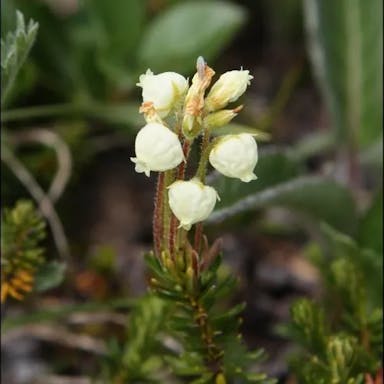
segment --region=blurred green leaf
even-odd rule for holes
[[[16,3],[25,14],[34,19],[39,21],[39,37],[36,41],[31,57],[37,65],[40,84],[55,95],[66,96],[72,96],[74,92],[74,88],[82,88],[83,85],[79,78],[79,68],[75,56],[70,34],[71,28],[71,17],[65,18],[60,18],[52,11],[48,5],[42,2],[21,1],[7,0]]]
[[[374,142],[373,144],[366,148],[364,150],[360,155],[360,160],[363,166],[367,166],[373,168],[379,169],[381,174],[382,173],[383,163],[383,137],[381,137],[381,138]]]
[[[266,18],[269,22],[264,26],[267,30],[271,40],[270,44],[283,45],[283,44],[288,45],[293,43],[302,37],[301,23],[302,23],[302,5],[300,0],[280,0],[274,1],[266,0],[262,0],[258,3],[262,4],[262,8]]]
[[[340,142],[347,141],[352,145],[360,144],[365,146],[374,142],[382,134],[382,33],[383,23],[382,0],[373,0],[369,1],[361,0],[305,0],[304,5],[306,25],[309,39],[309,48],[313,66],[333,120]]]
[[[360,223],[358,239],[360,246],[372,249],[379,253],[383,253],[383,241],[382,237],[383,231],[383,199],[382,190],[377,195],[372,204],[363,217]]]
[[[36,291],[41,292],[55,287],[59,285],[63,280],[65,276],[66,266],[64,263],[59,262],[55,261],[51,261],[42,265],[38,271],[35,277],[35,287]]]
[[[228,134],[232,134],[249,133],[253,135],[255,135],[256,140],[259,141],[269,141],[270,139],[270,134],[266,132],[253,127],[241,124],[234,123],[230,123],[222,127],[216,128],[212,130],[212,134],[215,135],[219,136]]]
[[[192,69],[198,56],[202,55],[208,61],[214,59],[217,54],[233,37],[245,21],[245,13],[242,8],[234,4],[218,1],[189,1],[179,3],[162,13],[150,24],[143,37],[139,51],[139,61],[143,67],[149,67],[155,71],[172,71],[186,72]]]
[[[294,152],[298,159],[304,160],[310,157],[323,154],[325,152],[333,149],[336,144],[334,135],[332,131],[316,131],[301,138],[295,145],[294,148]]]
[[[119,124],[130,127],[139,127],[145,124],[143,116],[138,113],[139,105],[135,103],[128,102],[126,103],[111,105],[95,104],[94,108],[91,106],[89,109],[89,113],[92,117],[101,119],[111,124]]]
[[[214,185],[219,194],[221,200],[216,206],[218,210],[228,207],[245,198],[251,195],[294,178],[300,174],[300,165],[295,159],[292,153],[278,148],[260,149],[259,160],[255,172],[258,179],[249,183],[243,183],[238,180],[221,176],[215,180]]]
[[[127,55],[136,47],[144,25],[145,9],[146,2],[141,0],[114,0],[112,3],[104,0],[92,0],[88,6],[96,14],[105,33],[106,37],[106,45],[108,54],[121,60],[129,58]]]
[[[382,188],[383,182],[383,136],[377,141],[367,147],[361,152],[359,157],[359,161],[361,165],[361,174],[363,177],[364,183],[369,185],[373,187],[372,189]]]
[[[357,221],[356,207],[350,192],[344,187],[332,181],[321,177],[305,176],[294,178],[288,176],[296,171],[293,165],[280,160],[281,166],[286,168],[279,169],[275,158],[275,166],[268,169],[271,174],[266,174],[266,181],[262,177],[260,171],[268,172],[266,166],[255,169],[260,181],[260,186],[258,180],[248,184],[242,183],[234,179],[226,179],[222,178],[216,183],[215,187],[222,201],[217,204],[216,209],[208,219],[208,222],[218,222],[235,215],[249,210],[273,206],[280,206],[305,215],[314,220],[327,222],[336,228],[348,233],[355,232]]]
[[[0,2],[1,10],[1,38],[5,38],[6,34],[15,28],[15,23],[14,16],[16,12],[17,9],[13,1],[2,1]]]
[[[16,77],[28,54],[35,40],[38,28],[38,24],[31,19],[26,26],[23,14],[17,10],[16,15],[16,30],[13,32],[9,32],[5,38],[5,41],[1,40],[1,103],[4,103]]]
[[[112,105],[105,104],[94,102],[89,102],[85,103],[77,103],[57,104],[37,106],[9,110],[4,112],[1,117],[2,122],[23,120],[25,119],[38,118],[42,119],[47,118],[51,118],[57,116],[63,116],[80,117],[85,116],[89,118],[97,118],[112,124],[119,124],[131,127],[142,126],[145,122],[144,118],[138,113],[139,105],[131,102]]]
[[[98,55],[97,62],[98,68],[109,81],[112,85],[112,89],[123,92],[128,92],[132,90],[136,86],[137,78],[123,63],[119,63],[116,61],[112,61],[108,56],[104,55]]]

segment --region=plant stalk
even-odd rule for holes
[[[171,171],[166,171],[165,174],[163,193],[163,215],[162,219],[163,227],[163,249],[170,249],[170,229],[172,221],[173,214],[170,209],[168,200],[167,187],[173,182],[174,178],[174,173],[171,169]]]
[[[161,252],[161,241],[163,233],[163,227],[162,218],[164,203],[163,205],[164,195],[164,172],[160,172],[158,176],[155,195],[154,204],[153,227],[153,237],[155,252],[157,257],[159,257]]]
[[[200,180],[203,184],[205,181],[206,174],[208,162],[210,150],[211,150],[209,129],[204,128],[204,130],[201,145],[201,155],[196,175]]]

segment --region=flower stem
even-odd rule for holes
[[[196,175],[200,180],[204,184],[209,156],[209,155],[211,148],[210,141],[210,137],[209,130],[205,128],[204,127],[204,131],[202,139],[201,148],[201,155]]]
[[[178,230],[177,231],[178,221],[174,214],[172,214],[170,222],[169,237],[169,248],[171,256],[173,257],[174,255],[176,243],[176,239]]]
[[[183,150],[185,161],[184,161],[179,165],[178,169],[177,180],[183,180],[185,176],[185,173],[187,162],[189,155],[191,147],[192,142],[187,139],[186,138],[183,144]]]
[[[170,249],[170,228],[172,220],[173,215],[170,209],[168,200],[167,195],[167,187],[173,182],[174,178],[174,174],[172,170],[165,172],[165,176],[163,192],[163,215],[162,219],[163,227],[163,237],[162,235],[164,249]]]
[[[162,216],[163,212],[164,186],[164,172],[160,172],[158,176],[156,188],[154,205],[153,226],[153,237],[155,252],[158,257],[160,256],[161,248],[161,241],[163,233]]]
[[[201,303],[193,298],[190,298],[190,304],[195,315],[194,316],[196,323],[200,330],[202,340],[206,350],[206,356],[205,361],[207,368],[216,374],[221,372],[221,361],[224,353],[217,345],[214,340],[214,331],[209,321],[208,314],[204,307],[201,304]]]
[[[201,222],[197,224],[195,228],[194,247],[195,251],[199,254],[200,252],[202,235],[203,231],[203,223]]]
[[[204,131],[201,146],[201,155],[196,175],[200,180],[203,184],[205,182],[205,178],[206,174],[209,155],[211,148],[210,140],[210,135],[208,129],[204,128]],[[201,222],[196,225],[195,230],[194,245],[194,249],[199,253],[201,245],[201,239],[203,231],[203,223]]]

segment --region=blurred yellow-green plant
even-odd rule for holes
[[[1,302],[5,302],[8,296],[10,296],[18,300],[22,300],[25,294],[30,292],[34,285],[35,276],[37,271],[44,262],[44,252],[40,242],[45,238],[45,224],[35,209],[30,201],[19,201],[13,209],[4,211],[2,219],[1,226],[2,231],[1,235]]]

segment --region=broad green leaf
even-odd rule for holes
[[[55,287],[59,285],[63,280],[65,276],[66,266],[64,263],[59,262],[55,261],[51,261],[43,265],[39,270],[36,275],[35,280],[35,287],[36,291],[41,292]]]
[[[219,222],[227,218],[249,210],[258,209],[273,206],[283,207],[297,213],[303,214],[316,222],[323,221],[330,224],[336,228],[344,231],[348,233],[354,232],[356,228],[357,218],[355,205],[352,197],[350,193],[347,189],[333,181],[321,177],[307,176],[303,176],[286,181],[261,190],[251,192],[251,186],[248,187],[248,194],[239,196],[237,201],[233,200],[235,195],[234,191],[236,187],[232,185],[230,204],[228,201],[225,190],[218,190],[219,195],[223,197],[223,203],[218,203],[216,209],[207,221],[209,222]],[[257,180],[253,182],[256,186]]]
[[[194,68],[197,57],[201,55],[209,61],[215,58],[219,52],[233,37],[245,21],[245,14],[242,8],[234,4],[220,1],[190,1],[179,3],[162,13],[150,24],[143,37],[139,51],[139,61],[144,68],[149,67],[156,72],[161,71],[171,71],[185,72]]]
[[[358,237],[359,243],[362,247],[366,248],[370,248],[374,250],[379,253],[383,253],[383,241],[382,237],[383,231],[383,198],[382,191],[380,191],[374,200],[372,204],[363,217],[360,223]]]
[[[38,28],[38,24],[31,20],[26,26],[23,14],[17,10],[16,15],[16,30],[13,32],[9,32],[5,38],[5,40],[1,39],[1,103],[4,103],[16,77],[28,54],[35,40]]]
[[[133,74],[127,67],[126,63],[120,63],[117,61],[112,61],[108,55],[102,54],[98,55],[97,62],[98,68],[106,78],[111,82],[112,88],[118,91],[124,92],[128,92],[135,88],[137,81],[138,77]]]
[[[383,21],[382,0],[304,0],[304,6],[306,26],[309,39],[309,50],[313,66],[328,107],[340,142],[348,141],[351,146],[360,145],[365,146],[372,143],[381,135],[382,129],[382,36]]]
[[[115,0],[111,2],[103,0],[92,0],[88,6],[91,11],[95,13],[101,25],[105,32],[107,52],[114,57],[121,59],[128,59],[127,55],[136,46],[140,36],[142,27],[144,22],[146,2],[141,0]]]

